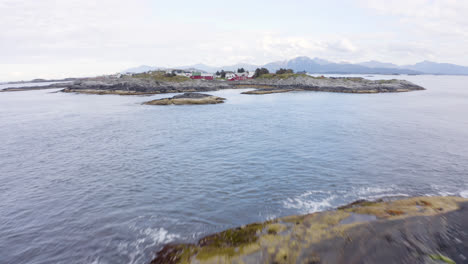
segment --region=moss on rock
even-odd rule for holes
[[[197,244],[186,244],[165,248],[159,252],[155,261],[174,261],[169,263],[320,263],[323,257],[331,257],[326,255],[322,256],[319,249],[324,247],[328,250],[335,250],[326,243],[351,244],[360,239],[360,234],[364,234],[359,228],[370,223],[355,221],[344,225],[343,220],[354,214],[361,214],[377,216],[372,221],[384,224],[388,220],[397,220],[410,219],[417,216],[431,216],[454,211],[460,208],[459,203],[468,201],[459,197],[416,197],[402,200],[390,201],[359,201],[341,207],[336,210],[297,216],[289,216],[262,223],[256,223],[237,228],[231,229],[202,238]]]

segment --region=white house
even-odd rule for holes
[[[226,78],[227,79],[231,79],[236,77],[237,75],[234,73],[226,73],[225,79]]]

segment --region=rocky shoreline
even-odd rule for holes
[[[370,80],[358,77],[343,77],[337,78],[333,77],[329,78],[321,77],[314,77],[306,75],[298,75],[285,79],[281,79],[280,77],[265,79],[258,79],[246,81],[243,85],[247,85],[248,82],[254,87],[259,87],[255,90],[243,93],[246,94],[258,94],[279,93],[293,91],[319,91],[326,92],[349,93],[377,93],[400,92],[404,92],[424,90],[424,88],[405,80],[399,80],[395,79],[389,80]]]
[[[68,85],[70,85],[66,83],[57,83],[48,85],[33,86],[15,87],[5,88],[0,90],[0,92],[10,92],[29,91],[39,90],[52,89],[62,89]]]
[[[170,98],[164,98],[150,101],[142,103],[145,105],[189,105],[210,104],[215,104],[224,103],[225,98],[223,98],[206,94],[194,93],[185,93],[183,94],[174,96]]]
[[[159,251],[151,264],[175,263],[377,263],[468,263],[468,199],[457,197],[415,197],[401,200],[358,201],[331,211],[322,212],[305,215],[285,217],[232,229],[204,237],[194,244],[169,244]]]
[[[350,77],[331,78],[323,77],[315,77],[304,74],[294,74],[284,75],[280,74],[267,78],[259,78],[240,81],[208,80],[176,79],[172,82],[170,77],[166,77],[159,80],[156,78],[142,78],[129,76],[115,77],[110,76],[82,79],[66,84],[57,84],[40,87],[40,89],[57,88],[64,88],[61,92],[92,94],[142,95],[147,95],[169,93],[205,92],[226,89],[253,88],[257,89],[243,94],[261,94],[285,92],[298,91],[316,91],[346,93],[369,93],[404,92],[424,90],[424,88],[410,82],[403,80],[379,80],[375,81],[362,78]],[[4,91],[14,91],[39,89],[39,87],[25,87],[21,88],[7,89]]]

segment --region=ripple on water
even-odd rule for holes
[[[214,95],[227,98],[226,104],[203,106],[150,107],[140,105],[147,97],[129,97],[67,94],[42,91],[0,94],[0,238],[0,263],[11,263],[148,263],[162,244],[173,241],[194,242],[202,236],[229,228],[282,216],[330,209],[360,199],[375,199],[388,196],[453,194],[468,197],[468,157],[467,88],[468,77],[454,76],[401,76],[429,89],[423,92],[394,94],[362,95],[308,92],[259,96],[241,95],[242,90],[216,91]],[[397,76],[376,76],[376,78],[401,78]]]

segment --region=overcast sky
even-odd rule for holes
[[[216,66],[234,64],[240,62],[259,64],[301,56],[318,57],[335,61],[359,62],[369,60],[376,60],[401,64],[410,64],[425,60],[429,60],[468,65],[468,0],[340,0],[314,1],[308,0],[226,1],[114,0],[0,0],[0,81],[7,81],[37,78],[55,78],[112,73],[143,64],[155,66],[176,66],[203,63]]]

